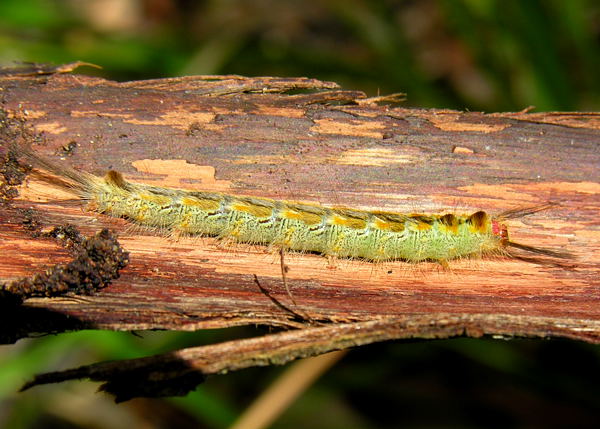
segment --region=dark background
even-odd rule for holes
[[[66,63],[79,60],[101,65],[103,70],[85,68],[82,72],[120,81],[198,74],[239,74],[253,76],[305,76],[338,82],[347,89],[361,89],[369,95],[407,92],[407,106],[491,111],[517,111],[534,105],[537,110],[600,110],[600,1],[485,0],[439,1],[294,0],[220,1],[162,0],[0,0],[0,63],[9,66],[15,61]],[[570,341],[457,339],[440,341],[383,343],[352,351],[295,402],[273,426],[277,428],[514,427],[600,427],[599,347]],[[142,333],[142,339],[129,333],[82,332],[22,341],[10,346],[0,346],[0,428],[77,428],[192,427],[225,428],[287,368],[254,368],[211,379],[184,399],[138,400],[115,406],[107,396],[93,393],[98,385],[84,381],[41,387],[17,395],[18,387],[35,373],[72,367],[101,360],[138,357],[179,348],[268,333],[261,329],[239,328],[192,333]]]

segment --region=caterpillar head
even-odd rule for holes
[[[505,245],[509,242],[509,238],[508,229],[507,225],[503,223],[497,219],[492,219],[491,223],[492,225],[492,234],[500,240],[501,244]]]

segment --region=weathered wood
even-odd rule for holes
[[[335,84],[308,79],[245,78],[237,76],[192,77],[121,83],[77,75],[53,74],[45,76],[0,75],[4,112],[3,142],[16,138],[31,142],[38,153],[85,171],[101,174],[110,168],[123,172],[128,179],[159,185],[390,211],[497,211],[554,200],[561,206],[511,223],[514,240],[533,245],[567,250],[577,257],[563,265],[543,265],[508,259],[452,261],[448,271],[433,263],[410,264],[398,262],[375,265],[359,261],[338,260],[333,267],[319,255],[286,254],[288,282],[301,314],[322,324],[412,317],[424,323],[411,331],[411,337],[429,337],[430,326],[452,318],[470,322],[454,332],[531,336],[562,336],[600,343],[600,223],[600,154],[597,148],[600,124],[598,113],[484,113],[402,108],[376,104],[357,91],[342,91]],[[56,314],[57,326],[47,325],[48,331],[66,329],[64,315],[72,322],[71,328],[89,327],[118,330],[164,329],[191,330],[249,324],[298,327],[297,317],[277,306],[255,286],[254,275],[276,299],[290,306],[281,278],[278,256],[259,246],[223,245],[210,238],[173,240],[131,228],[128,222],[86,212],[72,197],[31,175],[19,189],[19,196],[0,207],[0,277],[8,281],[69,260],[69,252],[49,238],[32,238],[22,221],[39,223],[43,229],[71,223],[88,236],[105,227],[118,233],[121,245],[130,253],[130,263],[112,284],[95,295],[27,299],[14,318],[24,318],[35,308]],[[4,338],[11,340],[29,334],[23,327]]]

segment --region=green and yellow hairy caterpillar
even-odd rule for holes
[[[457,258],[490,255],[505,255],[518,257],[511,249],[557,258],[566,258],[569,254],[516,243],[509,239],[507,220],[529,215],[555,206],[551,204],[506,211],[494,217],[481,210],[469,215],[447,213],[442,215],[409,214],[379,211],[370,211],[270,199],[239,196],[215,192],[192,191],[154,186],[126,181],[120,173],[112,170],[102,177],[64,167],[38,155],[28,148],[12,148],[37,167],[57,175],[63,179],[63,186],[88,203],[87,209],[110,216],[125,218],[138,225],[151,228],[172,236],[210,236],[239,242],[264,245],[286,250],[317,253],[325,256],[358,259],[374,262],[396,260],[413,262],[436,261],[445,266],[448,260]]]

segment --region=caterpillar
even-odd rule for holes
[[[159,187],[127,181],[120,172],[111,170],[101,177],[62,166],[38,155],[29,148],[12,147],[36,167],[60,176],[63,180],[62,185],[86,202],[89,210],[113,217],[125,218],[137,225],[151,228],[173,236],[210,236],[245,243],[265,245],[287,250],[316,253],[330,257],[358,259],[373,262],[399,260],[411,262],[436,261],[445,266],[448,260],[465,257],[492,255],[514,255],[511,249],[557,258],[568,258],[568,253],[519,244],[510,240],[506,221],[535,213],[556,206],[550,203],[532,207],[509,210],[494,216],[480,210],[469,215],[448,213],[439,215],[409,214],[380,211],[370,211],[339,207],[329,208],[321,205],[234,195],[225,193],[182,190],[174,188]]]

